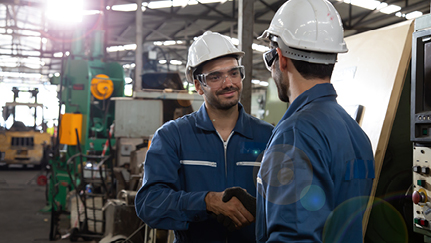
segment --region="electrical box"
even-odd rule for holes
[[[413,34],[412,49],[412,81],[411,104],[411,141],[419,143],[431,143],[431,62],[431,16],[427,15],[422,18],[418,18],[415,23],[415,31]],[[425,27],[421,22],[428,22],[428,28],[422,29],[416,29]]]
[[[411,125],[410,136],[413,143],[413,164],[412,168],[413,178],[413,191],[412,195],[413,207],[413,219],[414,231],[424,235],[424,242],[431,242],[431,177],[430,173],[431,167],[431,75],[431,15],[427,14],[415,20],[415,30],[413,34],[412,45],[412,72],[411,95]]]
[[[114,133],[116,138],[122,137],[131,138],[141,138],[148,137],[154,134],[157,129],[163,124],[163,105],[162,100],[147,100],[127,98],[114,98],[115,104],[115,120]]]
[[[78,135],[80,139],[81,142],[82,140],[81,136],[82,132],[82,114],[78,114],[66,113],[61,116],[61,122],[59,130],[60,144],[73,145],[77,145],[77,139],[76,130],[78,131]]]

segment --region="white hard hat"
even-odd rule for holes
[[[220,34],[215,32],[207,31],[195,40],[190,47],[188,53],[188,60],[185,71],[185,74],[188,82],[193,83],[193,73],[199,65],[207,61],[220,57],[227,55],[237,55],[239,59],[244,56],[244,52],[241,51],[234,46],[231,41],[229,37]]]
[[[336,60],[336,53],[343,53],[348,51],[346,44],[343,38],[343,28],[340,16],[331,3],[326,0],[289,0],[280,7],[274,16],[269,27],[259,38],[266,38],[271,35],[276,36],[282,41],[284,45],[278,47],[284,51],[292,54],[289,58],[303,60],[301,50],[311,53],[318,52],[328,53],[328,57],[314,57],[311,59],[305,59],[306,61],[318,63],[328,63],[328,59],[334,59],[333,64]],[[283,46],[290,47],[290,50],[283,50]],[[294,53],[296,49],[299,53]]]

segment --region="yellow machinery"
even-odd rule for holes
[[[13,117],[13,124],[11,128],[0,131],[0,162],[7,165],[11,164],[35,165],[39,167],[46,157],[44,152],[51,144],[51,135],[46,132],[46,129],[42,118],[42,129],[37,129],[36,119],[37,113],[37,108],[39,107],[43,108],[42,104],[37,103],[37,97],[38,89],[21,91],[14,87],[12,90],[14,93],[14,102],[7,102],[3,109],[3,116],[4,120],[8,119],[11,114]],[[29,127],[25,126],[24,123],[15,119],[15,108],[18,106],[25,106],[30,108],[28,109],[34,109],[34,127]],[[35,99],[35,103],[22,103],[16,102],[19,92],[31,92]]]

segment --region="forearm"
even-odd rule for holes
[[[135,202],[137,214],[141,219],[151,227],[163,229],[184,230],[188,228],[188,223],[200,221],[207,219],[208,215],[206,209],[204,199],[207,192],[193,192],[175,191],[165,185],[158,184],[147,187],[143,187],[138,191]]]

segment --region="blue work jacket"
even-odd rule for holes
[[[339,242],[362,243],[362,218],[371,191],[374,174],[374,158],[371,144],[367,136],[360,127],[336,101],[336,92],[330,83],[317,85],[298,96],[292,103],[281,120],[273,130],[273,134],[268,144],[257,179],[257,202],[256,233],[258,242],[326,242],[335,243]]]
[[[137,193],[135,201],[137,215],[147,224],[153,228],[174,230],[176,242],[255,242],[255,223],[239,230],[230,233],[207,212],[204,198],[209,191],[221,192],[230,187],[238,186],[245,189],[254,196],[256,192],[256,177],[264,150],[273,128],[270,124],[246,114],[241,104],[239,104],[239,118],[228,141],[224,142],[215,129],[203,103],[198,111],[166,123],[156,131],[146,156],[144,167],[143,185]]]

